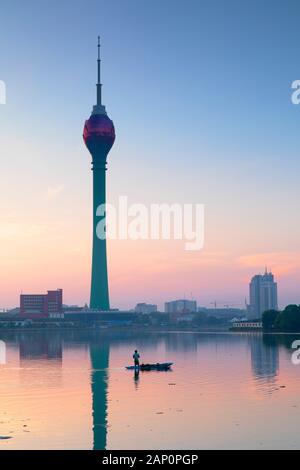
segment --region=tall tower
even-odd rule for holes
[[[97,68],[98,72],[97,89],[97,103],[93,108],[91,116],[85,123],[83,137],[85,143],[92,157],[93,185],[93,239],[92,262],[91,287],[90,300],[90,308],[104,310],[109,310],[109,297],[107,267],[106,240],[105,234],[99,238],[96,231],[97,225],[101,219],[97,212],[97,208],[106,203],[106,173],[107,156],[115,140],[115,132],[114,125],[107,115],[105,107],[102,103],[102,86],[100,78],[100,39],[98,36],[98,53]]]

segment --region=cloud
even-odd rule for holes
[[[25,238],[30,238],[39,237],[47,232],[47,228],[45,225],[33,224],[29,224],[5,223],[0,225],[0,239],[9,239],[17,237],[24,239]]]
[[[47,189],[47,191],[46,195],[48,200],[52,200],[56,198],[58,195],[62,193],[64,189],[64,185],[60,184],[62,185],[53,186],[49,186]]]

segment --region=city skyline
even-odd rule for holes
[[[128,307],[128,311],[134,311],[140,313],[152,313],[157,311],[169,313],[178,311],[185,312],[194,312],[201,311],[202,306],[206,310],[214,311],[221,310],[225,311],[244,310],[250,318],[260,318],[265,311],[270,310],[279,310],[277,283],[272,272],[269,273],[266,266],[264,274],[256,274],[252,276],[249,282],[249,294],[248,299],[245,299],[244,305],[232,304],[225,300],[217,302],[216,300],[207,305],[201,304],[197,305],[197,301],[193,297],[181,299],[171,299],[163,301],[163,308],[158,309],[156,304],[138,301],[136,305]],[[20,298],[20,303],[21,317],[25,311],[23,303],[25,297],[27,299],[30,314],[30,308],[34,308],[37,303],[43,312],[44,307],[44,299],[47,295],[36,293],[21,293]],[[104,308],[90,305],[90,310],[105,311],[111,310],[108,308]],[[56,289],[47,293],[55,296],[57,292],[62,296],[63,289]],[[87,308],[87,304],[83,305],[71,305],[74,307]],[[69,307],[65,303],[63,304],[61,296],[60,307]],[[56,313],[60,313],[61,309],[56,310],[52,310]],[[106,285],[104,292],[106,295]],[[117,308],[112,310],[121,310]]]
[[[299,160],[297,138],[300,120],[300,108],[291,103],[291,83],[300,76],[299,66],[296,62],[299,6],[291,0],[279,9],[278,2],[254,2],[245,6],[236,1],[227,2],[226,10],[220,3],[200,5],[191,0],[188,11],[182,2],[173,2],[174,18],[169,16],[170,2],[153,2],[151,6],[135,1],[91,2],[88,13],[80,2],[66,2],[53,9],[48,3],[42,11],[33,0],[24,5],[14,0],[2,6],[4,20],[0,20],[1,65],[0,79],[6,81],[7,105],[0,105],[2,162],[0,246],[1,307],[17,306],[20,292],[39,292],[62,286],[67,304],[85,304],[89,298],[91,238],[91,185],[88,157],[82,143],[82,121],[93,98],[94,62],[94,41],[100,31],[103,43],[105,98],[118,129],[118,137],[110,163],[109,200],[114,203],[120,194],[126,194],[132,202],[204,203],[206,208],[204,250],[197,252],[185,252],[181,241],[154,241],[110,240],[108,244],[111,307],[130,308],[140,300],[162,305],[167,299],[193,296],[200,305],[208,305],[215,300],[241,305],[248,296],[248,281],[267,264],[275,274],[280,286],[280,307],[299,302],[298,291],[300,276],[299,228],[297,218]],[[22,54],[15,46],[15,39],[22,37]],[[268,21],[268,11],[272,7],[272,21]]]

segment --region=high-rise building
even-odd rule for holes
[[[267,310],[273,309],[276,310],[278,309],[277,284],[274,280],[274,276],[270,271],[268,274],[267,269],[263,275],[259,274],[254,276],[251,280],[249,287],[250,296],[249,315],[252,317],[259,317]]]
[[[93,185],[93,240],[92,263],[91,285],[90,302],[90,309],[109,310],[109,296],[107,266],[106,241],[105,229],[101,233],[97,233],[97,227],[99,222],[105,217],[105,213],[106,193],[106,176],[105,178],[107,160],[107,156],[115,140],[115,130],[114,125],[107,115],[105,107],[102,103],[102,87],[100,77],[100,38],[98,38],[98,59],[97,64],[98,68],[97,93],[97,103],[93,108],[91,116],[85,123],[83,137],[86,145],[92,157]],[[102,212],[100,208],[100,213],[96,211],[101,206]]]
[[[178,300],[167,302],[165,304],[165,313],[178,313],[182,314],[187,313],[192,313],[197,312],[197,302],[192,300],[187,300],[183,299],[185,300]]]
[[[20,315],[26,318],[34,319],[47,318],[62,318],[63,314],[62,299],[63,293],[62,289],[58,289],[53,291],[49,290],[46,294],[21,294],[20,299]]]

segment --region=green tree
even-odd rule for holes
[[[275,328],[279,330],[280,331],[291,332],[295,331],[300,332],[300,306],[294,305],[289,305],[281,312],[280,312],[276,319],[275,324]]]
[[[279,313],[277,310],[268,310],[263,313],[262,318],[263,329],[265,330],[269,330],[274,329],[276,320]]]

